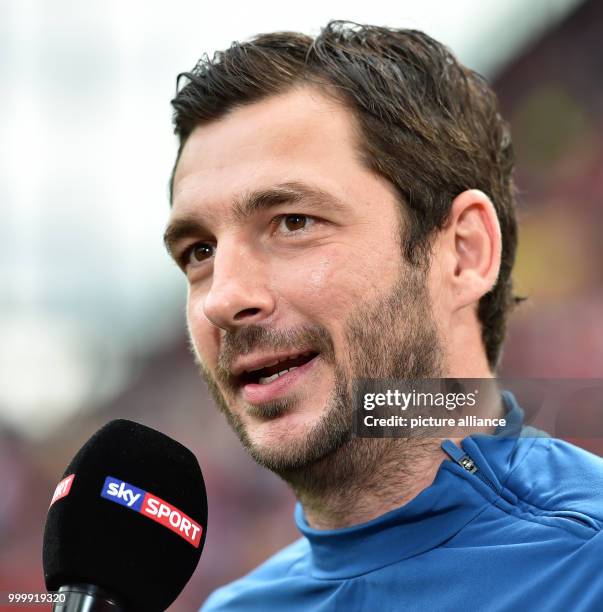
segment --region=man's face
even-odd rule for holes
[[[400,242],[401,220],[393,186],[360,163],[352,115],[341,105],[309,88],[301,88],[232,111],[225,118],[194,129],[183,150],[174,179],[172,219],[166,237],[170,250],[188,277],[187,321],[193,347],[212,394],[245,445],[259,462],[280,473],[301,469],[351,443],[351,383],[358,377],[398,378],[438,376],[443,368],[443,356],[430,303],[427,274],[404,263]]]

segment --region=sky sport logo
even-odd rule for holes
[[[156,496],[119,479],[108,476],[105,481],[101,493],[101,497],[119,504],[138,512],[173,531],[195,547],[199,547],[202,531],[202,527],[185,514],[167,502]]]

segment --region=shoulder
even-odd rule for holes
[[[603,458],[593,454],[565,441],[552,438],[536,437],[523,440],[508,467],[505,485],[536,506],[551,510],[564,510],[580,512],[590,517],[603,528]]]
[[[220,588],[213,593],[201,608],[201,612],[217,612],[221,610],[263,610],[261,602],[271,598],[272,591],[283,588],[285,582],[303,575],[310,551],[308,541],[304,538],[300,538],[271,557],[247,575],[231,583]]]

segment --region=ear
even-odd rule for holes
[[[451,306],[456,310],[476,302],[495,285],[500,268],[502,241],[499,221],[493,205],[487,195],[478,190],[466,190],[453,200],[448,224],[445,230],[447,238],[445,242],[448,251],[446,259],[449,265],[446,271],[451,288],[451,295],[454,302]]]

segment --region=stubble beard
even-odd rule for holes
[[[336,362],[332,342],[327,331],[320,326],[308,327],[281,334],[256,326],[240,329],[236,338],[225,338],[225,351],[220,357],[215,378],[199,359],[201,372],[216,403],[251,456],[260,465],[274,472],[290,484],[302,502],[345,491],[347,499],[383,480],[393,471],[410,474],[410,466],[424,444],[421,440],[392,438],[368,439],[353,437],[353,381],[359,379],[407,379],[436,378],[443,375],[445,358],[432,312],[426,282],[426,270],[406,267],[394,289],[374,302],[364,303],[348,320],[344,331],[350,363],[347,370]],[[320,351],[320,358],[334,368],[334,387],[320,419],[302,439],[287,440],[281,447],[258,446],[251,440],[241,417],[231,411],[216,379],[229,391],[228,365],[235,354],[244,354],[257,349],[281,348],[285,346],[305,346],[309,344]],[[294,394],[258,407],[246,406],[251,418],[275,419],[294,408],[298,399]]]

